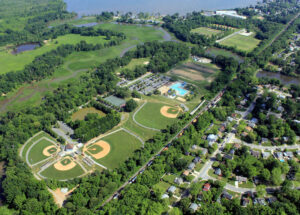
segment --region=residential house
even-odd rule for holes
[[[174,193],[176,191],[176,187],[174,186],[170,186],[167,191],[170,193]]]
[[[224,154],[224,159],[233,160],[233,156],[228,154],[226,154],[225,156]]]
[[[233,198],[234,197],[227,192],[223,192],[222,197],[228,199],[228,200],[232,200]]]
[[[65,146],[65,151],[67,151],[68,152],[73,151],[74,145],[69,143]]]
[[[222,176],[222,172],[220,168],[217,168],[214,173],[219,176]]]
[[[194,144],[191,148],[194,150],[200,149],[199,148],[199,146],[195,145]]]
[[[163,194],[161,198],[162,199],[170,198],[169,197],[169,195],[167,194]]]
[[[258,119],[256,118],[252,118],[250,122],[255,123],[253,124],[257,124],[258,123]]]
[[[284,161],[283,154],[282,152],[274,152],[274,157],[281,161]]]
[[[253,202],[254,205],[259,204],[265,206],[266,206],[266,204],[265,199],[261,198],[255,198]]]
[[[196,212],[198,209],[198,204],[194,203],[192,203],[189,208],[192,213]]]
[[[207,156],[208,150],[209,149],[204,148],[202,148],[201,151],[201,155],[205,156],[206,154]]]
[[[220,132],[224,132],[226,130],[225,126],[221,126],[219,129]]]
[[[227,119],[230,123],[231,122],[234,120],[232,117],[228,116]]]
[[[271,204],[277,201],[277,198],[275,197],[269,197],[268,199],[267,197],[267,201],[270,205]]]
[[[246,127],[245,128],[246,132],[248,132],[248,133],[253,131],[252,127],[248,126]],[[249,124],[250,124],[250,123],[249,122]]]
[[[216,142],[217,138],[218,139],[217,135],[211,134],[209,134],[207,138],[207,140],[210,142],[214,142],[212,143]]]
[[[251,155],[257,158],[261,157],[260,156],[260,152],[258,151],[251,150]]]
[[[240,183],[246,182],[245,183],[247,182],[247,178],[245,177],[240,176],[236,176],[236,180]]]
[[[253,130],[254,127],[255,129],[256,124],[252,122],[249,122],[247,127],[245,128],[251,130],[249,132]],[[249,127],[250,127],[250,128],[249,129]]]
[[[289,158],[290,159],[294,157],[294,156],[293,152],[289,151],[285,152],[283,152],[283,154],[284,156]]]
[[[174,181],[174,183],[179,184],[177,185],[181,185],[183,183],[183,179],[180,177],[176,177]]]
[[[200,162],[201,162],[201,158],[199,157],[195,157],[197,158],[194,158],[193,162],[196,164]]]
[[[189,170],[193,170],[195,167],[195,162],[194,164],[193,162],[189,164],[188,167]]]
[[[232,146],[236,149],[240,149],[241,147],[241,145],[237,143],[236,143]]]
[[[190,170],[185,170],[183,173],[184,176],[188,176],[190,172]]]
[[[300,156],[300,150],[296,151],[297,155],[298,156]]]
[[[271,153],[269,152],[263,152],[262,155],[263,159],[268,159],[266,158],[270,157]]]
[[[205,185],[204,183],[203,190],[204,191],[209,191],[211,187],[212,186],[208,183],[206,183]]]
[[[235,151],[236,150],[232,149],[229,151],[229,154],[234,155]]]

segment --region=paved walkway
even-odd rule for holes
[[[221,39],[216,41],[216,43],[219,43],[225,40],[238,34],[242,33],[246,31],[247,30],[244,29],[240,30],[229,35]]]

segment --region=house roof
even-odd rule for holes
[[[174,193],[176,191],[176,187],[175,186],[171,186],[168,188],[168,192]]]
[[[247,178],[245,177],[240,176],[236,176],[236,180],[240,182],[247,182]]]
[[[74,145],[69,143],[69,144],[66,145],[66,149],[73,149],[74,147]]]
[[[196,203],[192,203],[189,208],[194,211],[196,211],[198,209],[198,205]]]
[[[191,163],[188,165],[188,169],[194,169],[195,165],[195,163]]]

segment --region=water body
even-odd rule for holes
[[[183,15],[189,12],[205,10],[231,9],[239,7],[243,7],[247,6],[254,5],[259,1],[257,0],[196,0],[64,0],[67,4],[68,11],[73,11],[81,15],[87,15],[98,14],[103,11],[118,11],[123,13],[128,12],[134,12],[136,13],[140,12],[159,13],[163,15],[166,14],[170,14],[179,13]]]
[[[41,46],[37,43],[31,43],[27,44],[23,44],[16,47],[11,53],[15,55],[23,52],[33,50],[38,47]]]
[[[73,26],[77,27],[92,27],[97,25],[100,24],[96,22],[92,22],[90,23],[75,25]]]
[[[292,77],[280,74],[281,73],[276,73],[263,71],[259,71],[256,76],[259,78],[263,78],[262,77],[278,79],[280,80],[282,84],[287,85],[292,84],[299,85],[300,83],[300,78],[296,77]]]

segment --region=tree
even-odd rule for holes
[[[131,112],[136,109],[136,107],[139,105],[132,99],[130,99],[130,100],[126,102],[125,108],[124,108],[126,112]]]
[[[266,186],[264,185],[258,185],[256,188],[256,192],[258,197],[264,197],[266,194]]]
[[[272,171],[272,175],[271,179],[273,184],[278,186],[279,185],[283,182],[282,181],[281,175],[282,173],[280,168],[274,168]]]
[[[270,171],[267,169],[263,169],[261,173],[261,176],[265,182],[269,182],[271,175]]]

